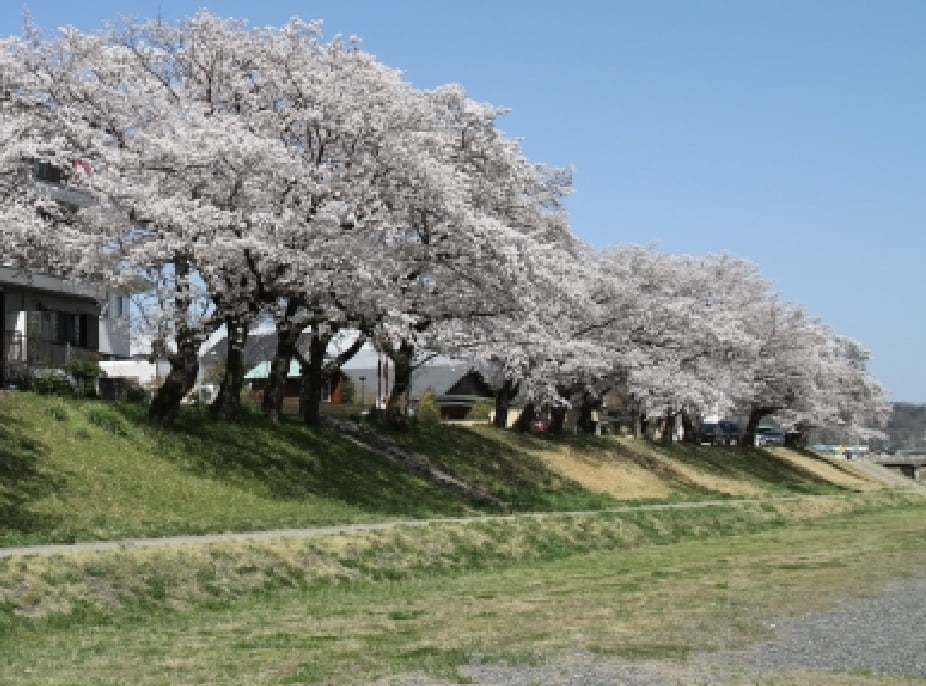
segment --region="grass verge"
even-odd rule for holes
[[[473,660],[521,662],[556,658],[569,651],[586,650],[608,656],[681,660],[694,651],[742,647],[769,635],[767,618],[825,606],[852,589],[878,589],[890,579],[921,573],[926,556],[926,502],[919,495],[883,493],[673,510],[563,515],[377,531],[321,538],[8,559],[0,563],[2,634],[0,657],[9,684],[197,684],[367,683],[390,674],[421,672],[458,679],[460,667]]]
[[[472,515],[498,510],[463,500],[408,473],[382,457],[350,443],[330,430],[311,430],[289,419],[275,428],[257,413],[246,413],[239,425],[216,422],[202,408],[184,407],[175,431],[165,431],[148,426],[141,406],[60,399],[13,392],[0,400],[0,545],[272,529],[402,518]],[[623,502],[664,501],[767,494],[844,492],[855,487],[797,468],[787,460],[763,452],[700,448],[689,454],[684,447],[665,451],[643,443],[590,436],[567,436],[557,439],[519,435],[485,426],[471,428],[421,425],[394,438],[454,474],[502,496],[512,511],[560,511],[602,509]]]

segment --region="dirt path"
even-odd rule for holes
[[[247,532],[236,532],[196,535],[93,541],[68,544],[45,544],[0,548],[0,558],[6,558],[35,555],[49,556],[91,551],[121,550],[130,548],[184,545],[200,545],[233,541],[252,541],[282,539],[293,539],[347,534],[364,531],[384,530],[402,526],[409,527],[419,527],[434,524],[460,524],[512,520],[520,518],[535,519],[592,515],[604,512],[620,513],[638,511],[654,511],[680,509],[695,509],[713,507],[727,507],[737,504],[796,501],[832,497],[828,496],[789,496],[763,498],[689,501],[672,503],[629,506],[589,511],[529,513],[506,515],[427,519],[423,520],[392,520],[388,521]]]

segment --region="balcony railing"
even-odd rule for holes
[[[3,340],[4,364],[9,368],[14,367],[37,368],[60,368],[72,360],[99,361],[99,355],[98,351],[73,345],[69,343],[61,343],[42,339],[38,337],[26,336],[17,331],[3,331]]]

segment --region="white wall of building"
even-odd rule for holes
[[[142,360],[113,360],[100,362],[100,368],[111,378],[123,378],[135,380],[139,385],[149,388],[153,388],[160,385],[169,372],[169,363],[165,361],[154,363]]]

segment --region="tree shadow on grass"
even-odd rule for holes
[[[124,405],[115,407],[127,421],[144,428],[158,445],[158,453],[199,476],[210,478],[268,494],[272,498],[296,501],[312,497],[336,500],[370,514],[419,517],[466,514],[480,508],[476,504],[462,501],[451,493],[427,483],[381,456],[353,444],[329,429],[311,429],[286,416],[279,425],[273,425],[258,411],[245,411],[237,424],[213,419],[203,407],[183,407],[173,430],[150,428],[142,410]]]
[[[238,423],[225,423],[212,418],[205,407],[183,407],[173,430],[165,431],[148,427],[143,407],[116,406],[126,420],[146,429],[159,444],[158,453],[198,475],[233,483],[245,488],[261,488],[273,498],[297,500],[313,496],[336,500],[369,513],[421,517],[498,511],[497,506],[465,500],[448,490],[432,485],[383,456],[352,443],[330,428],[310,429],[293,417],[285,417],[274,427],[258,410],[245,411]],[[550,510],[597,509],[617,504],[610,496],[592,492],[547,467],[540,458],[499,438],[455,426],[417,424],[406,432],[390,433],[386,427],[371,427],[405,448],[429,459],[435,466],[460,479],[488,490],[508,503],[513,510]],[[549,447],[549,439],[525,436],[517,439],[536,443],[537,448]]]
[[[589,441],[582,437],[548,437],[525,434],[512,435],[507,429],[474,429],[451,425],[422,423],[415,425],[408,431],[389,434],[390,438],[411,450],[426,456],[435,464],[447,472],[484,488],[509,502],[513,510],[548,509],[552,510],[585,509],[597,509],[615,505],[617,501],[608,495],[590,491],[551,468],[539,457],[531,452],[546,450],[561,444],[584,451],[591,450],[599,445],[601,439]]]
[[[706,472],[750,482],[757,482],[772,486],[778,485],[794,492],[818,492],[822,490],[845,490],[820,475],[762,449],[742,446],[707,446],[687,444],[677,444],[666,454],[670,457]],[[661,446],[654,445],[654,449],[661,450]]]
[[[0,404],[0,536],[11,536],[42,532],[54,529],[60,524],[61,517],[37,512],[33,508],[33,502],[50,494],[55,488],[55,480],[50,476],[41,472],[38,465],[39,461],[47,452],[47,447],[34,437],[39,433],[35,427],[14,422]]]

